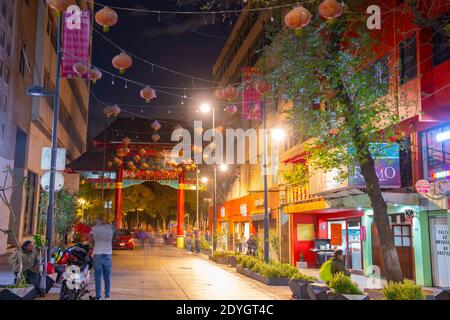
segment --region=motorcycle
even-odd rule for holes
[[[81,245],[76,245],[70,249],[64,254],[67,258],[67,262],[64,273],[62,275],[62,283],[59,300],[79,300],[89,292],[88,287],[90,283],[91,274],[90,270],[93,264],[92,254],[93,250],[89,246]]]

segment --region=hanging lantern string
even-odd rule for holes
[[[285,8],[294,7],[298,5],[297,3],[293,3],[273,6],[267,7],[247,8],[231,10],[205,11],[178,11],[160,10],[144,9],[140,8],[122,7],[106,5],[97,1],[91,0],[85,0],[98,6],[103,7],[108,7],[117,10],[136,12],[147,13],[151,13],[160,15],[162,14],[185,15],[195,15],[210,16],[213,14],[236,14],[244,12],[253,12],[269,10],[274,9],[280,9]],[[316,0],[310,0],[308,1],[304,1],[301,3],[310,3]]]
[[[139,8],[123,7],[106,5],[97,1],[91,0],[87,0],[85,1],[100,7],[108,7],[112,9],[117,10],[135,12],[157,14],[160,20],[161,15],[199,15],[204,17],[206,16],[232,14],[239,14],[245,12],[259,12],[269,10],[273,10],[287,8],[293,8],[297,6],[307,4],[314,3],[318,0],[313,0],[297,1],[294,3],[278,5],[271,6],[265,7],[257,7],[253,8],[245,7],[241,9],[226,10],[208,11],[203,10],[201,11],[177,11],[163,10],[147,9]],[[390,9],[382,12],[383,13],[388,13],[394,11],[404,11],[404,8],[388,8]],[[361,11],[345,11],[348,13],[356,13],[361,14]]]
[[[135,85],[139,87],[143,87],[147,86],[147,84],[128,78],[118,75],[115,74],[104,69],[90,63],[88,64],[90,68],[96,68],[106,74],[109,75],[115,79],[119,79]],[[185,95],[186,94],[178,94],[164,90],[161,89],[161,86],[151,86],[154,87],[157,92],[168,95],[180,98],[199,102],[203,101],[203,100]],[[62,49],[63,52],[72,57],[73,57],[77,58],[71,53],[66,50]],[[177,88],[177,89],[188,90],[193,88]],[[204,88],[207,89],[214,89],[211,87],[207,87],[209,88]],[[174,89],[176,88],[168,87],[166,87],[170,89]],[[243,83],[239,83],[240,86]]]
[[[93,27],[93,31],[97,34],[100,35],[103,39],[122,52],[124,52],[136,59],[155,68],[178,75],[179,76],[197,80],[199,81],[206,82],[214,84],[217,84],[217,82],[212,80],[207,79],[194,76],[177,71],[157,64],[147,60],[147,59],[138,56],[122,48],[104,35],[94,28]]]

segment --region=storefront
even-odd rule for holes
[[[450,123],[447,124],[429,129],[420,133],[421,151],[421,156],[423,172],[423,177],[422,184],[429,185],[430,192],[422,194],[424,204],[421,214],[426,216],[421,221],[427,234],[429,241],[429,246],[424,257],[424,264],[429,266],[425,271],[427,272],[424,276],[424,281],[427,285],[431,285],[439,287],[450,287],[450,248],[448,236],[448,226],[450,218],[449,200],[450,192]]]
[[[254,201],[252,196],[247,196],[227,201],[217,206],[216,220],[217,244],[218,248],[227,251],[235,251],[242,250],[241,244],[246,242],[249,239],[250,235],[255,233],[255,229],[252,225],[250,218],[250,212],[254,207],[253,201]]]

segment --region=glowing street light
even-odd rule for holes
[[[283,129],[279,128],[275,128],[271,130],[271,136],[272,140],[276,142],[280,142],[284,140],[286,136],[286,132]]]
[[[228,170],[228,166],[225,164],[220,164],[219,169],[220,171],[224,172]]]
[[[203,113],[209,113],[211,110],[212,109],[210,104],[208,103],[202,103],[200,106],[199,110]]]
[[[208,182],[208,178],[207,177],[203,177],[202,176],[201,181],[203,184],[207,184]]]

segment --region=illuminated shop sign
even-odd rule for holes
[[[433,179],[442,179],[450,177],[450,170],[445,170],[447,171],[442,171],[433,173],[432,175]]]

